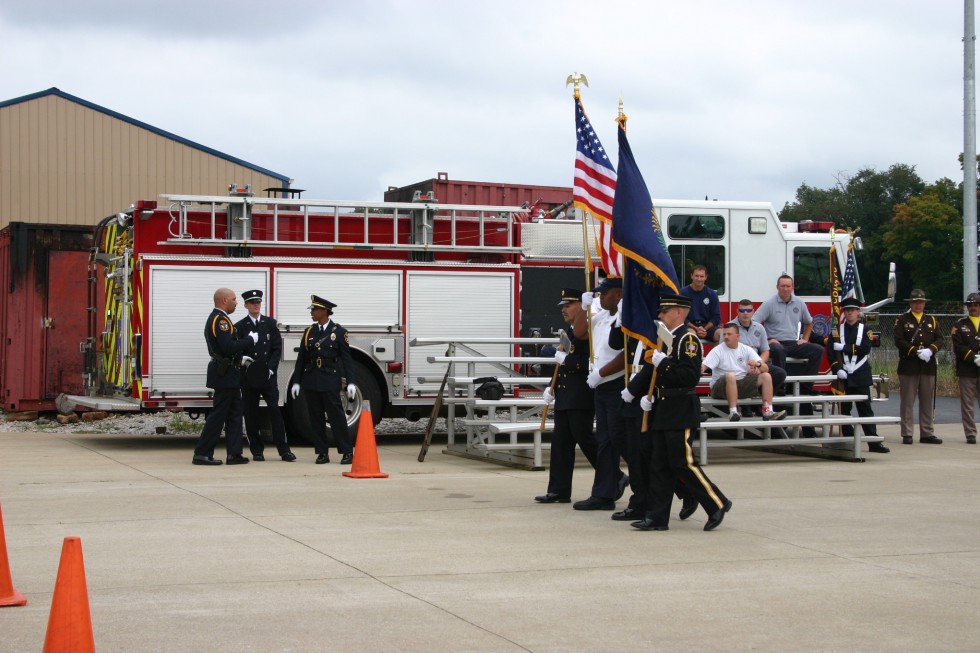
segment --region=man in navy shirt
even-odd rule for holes
[[[719,328],[721,321],[719,298],[717,292],[706,286],[708,275],[706,267],[702,265],[697,265],[692,269],[690,285],[683,287],[680,291],[680,295],[689,298],[691,302],[691,309],[684,324],[699,338],[709,342],[716,343],[720,341],[721,330]]]

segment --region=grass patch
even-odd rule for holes
[[[959,391],[958,378],[955,374],[955,369],[949,365],[945,365],[940,362],[937,373],[937,396],[959,397]],[[889,389],[897,395],[899,388],[899,379],[897,371],[897,363],[889,362],[878,362],[872,361],[872,374],[886,374],[889,378]]]

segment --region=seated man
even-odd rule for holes
[[[763,401],[763,420],[779,420],[785,417],[785,411],[775,412],[772,407],[773,393],[772,378],[768,370],[768,366],[752,348],[739,342],[739,329],[737,323],[729,322],[723,326],[723,344],[712,349],[704,358],[702,368],[711,370],[711,397],[718,399],[727,399],[731,421],[738,421],[740,417],[737,406],[737,400],[761,396]]]
[[[703,265],[697,265],[692,269],[691,278],[691,283],[681,289],[679,294],[691,300],[691,308],[685,323],[691,332],[704,341],[715,343],[720,341],[720,330],[719,326],[721,322],[720,303],[717,292],[705,285],[708,277],[707,268]]]

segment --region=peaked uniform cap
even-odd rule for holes
[[[662,311],[672,307],[691,308],[691,302],[690,298],[675,294],[669,293],[660,295],[660,310]]]
[[[558,303],[559,306],[571,303],[572,302],[581,302],[582,291],[572,288],[563,288],[561,291],[560,300]]]
[[[244,302],[247,303],[251,301],[261,301],[263,298],[263,291],[256,289],[254,290],[248,290],[243,292],[241,296]]]
[[[308,308],[309,311],[315,308],[323,308],[328,310],[332,310],[337,305],[316,295],[311,295],[311,304]]]

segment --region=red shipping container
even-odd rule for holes
[[[435,178],[400,188],[390,187],[384,194],[384,202],[411,202],[416,191],[424,195],[432,192],[439,203],[493,206],[519,206],[526,202],[531,205],[540,200],[542,210],[550,210],[572,199],[572,187],[540,186],[471,181],[450,180],[446,172],[439,172]]]
[[[81,225],[60,225],[13,222],[0,232],[0,286],[3,290],[0,306],[0,389],[3,409],[10,411],[35,410],[54,410],[56,397],[62,393],[83,394],[83,356],[79,346],[88,337],[88,258],[92,245],[93,227]]]

